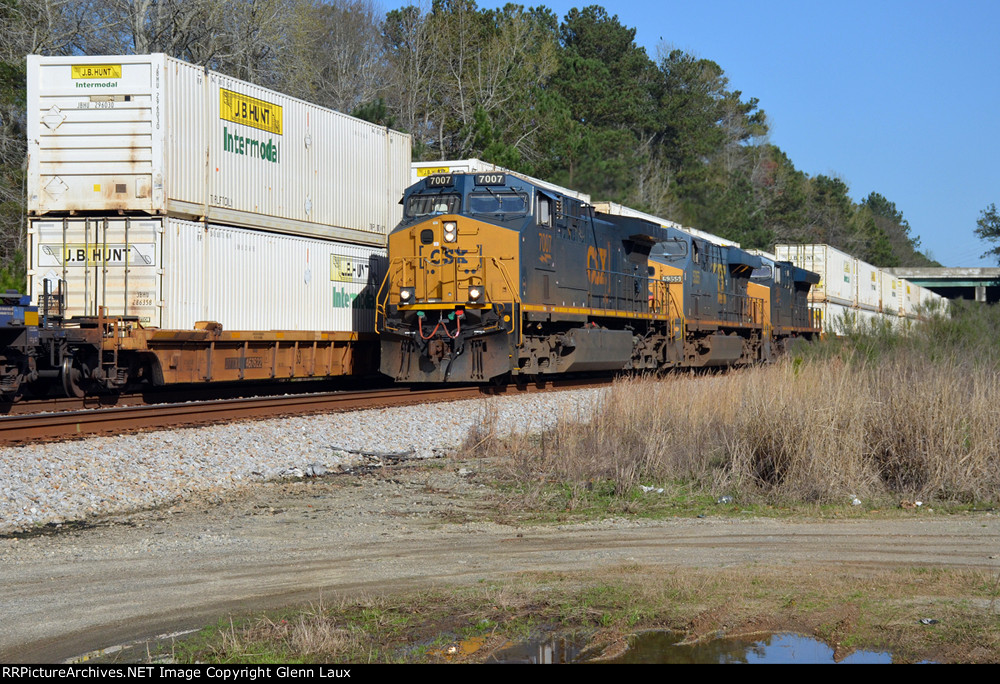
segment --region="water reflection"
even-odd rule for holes
[[[683,637],[672,632],[652,631],[634,637],[627,652],[616,658],[600,662],[617,663],[698,664],[741,663],[892,663],[891,655],[885,652],[855,651],[839,661],[834,661],[834,651],[830,646],[813,638],[794,634],[780,633],[757,639],[717,639],[701,643],[682,645],[678,643]],[[495,660],[504,663],[554,664],[575,662],[586,646],[584,639],[549,637],[510,647],[496,654]]]
[[[678,645],[681,636],[664,632],[650,632],[638,636],[624,655],[609,662],[620,663],[693,663],[697,664],[718,663],[834,663],[834,650],[826,644],[810,637],[792,634],[775,634],[759,639],[718,639],[690,645]],[[838,662],[845,663],[892,663],[891,655],[883,652],[855,651]]]
[[[563,664],[577,662],[576,660],[586,644],[586,639],[561,636],[548,636],[544,638],[518,644],[502,650],[495,656],[494,661],[503,663],[552,664]]]

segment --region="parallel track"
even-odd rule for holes
[[[550,381],[544,385],[508,386],[494,387],[464,386],[425,390],[412,390],[404,388],[307,394],[129,406],[7,416],[0,417],[0,444],[50,442],[99,435],[200,425],[239,420],[247,420],[336,411],[346,411],[478,398],[491,395],[514,395],[540,391],[589,387],[607,384],[611,380],[590,378]]]

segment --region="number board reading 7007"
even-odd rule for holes
[[[474,182],[476,186],[502,186],[506,185],[506,181],[505,174],[499,173],[484,173],[482,174],[476,174]]]
[[[449,187],[454,185],[453,175],[449,174],[430,175],[426,180],[427,187]]]

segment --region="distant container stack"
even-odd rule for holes
[[[848,254],[827,245],[817,244],[777,244],[774,249],[777,257],[819,274],[821,282],[811,290],[809,297],[810,307],[820,312],[825,333],[840,334],[849,322],[863,324],[879,319],[897,323],[921,318],[929,308],[942,306],[945,298],[928,289],[892,275]]]
[[[198,320],[217,320],[227,329],[263,329],[372,331],[371,316],[357,315],[384,254],[385,236],[401,219],[399,200],[410,180],[410,136],[156,53],[136,56],[68,57],[28,56],[28,133],[29,291],[36,303],[45,288],[62,296],[66,315],[95,315],[101,306],[111,315],[136,316],[146,327],[189,328]]]

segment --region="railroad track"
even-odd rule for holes
[[[335,411],[347,411],[479,398],[494,395],[516,395],[534,392],[590,387],[608,384],[611,378],[555,379],[539,385],[484,387],[480,386],[414,390],[398,388],[198,401],[130,405],[72,410],[58,410],[59,402],[38,402],[31,405],[42,411],[56,409],[49,413],[30,413],[0,417],[0,444],[51,442],[91,436],[200,425],[241,420],[249,420]]]

